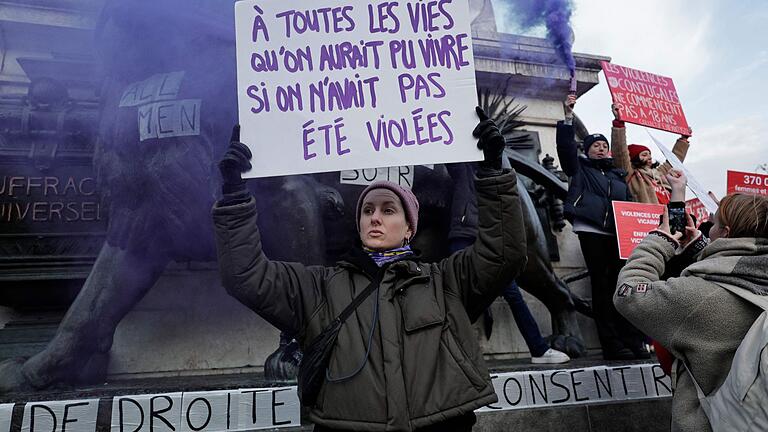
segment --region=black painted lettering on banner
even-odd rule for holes
[[[196,432],[204,429],[208,425],[211,420],[212,414],[212,408],[210,402],[206,398],[202,397],[198,397],[191,401],[187,408],[186,417],[187,425],[189,429]],[[195,403],[201,401],[206,405],[207,413],[206,418],[202,425],[198,426],[194,426],[191,419],[190,414]]]
[[[154,419],[156,418],[162,421],[169,428],[173,431],[176,430],[170,422],[165,418],[161,414],[165,413],[171,410],[173,406],[173,401],[169,396],[165,395],[161,395],[159,396],[155,396],[150,399],[150,431],[154,431]],[[164,399],[167,403],[167,407],[160,409],[155,410],[155,401],[158,399]]]
[[[643,384],[643,387],[645,396],[648,396],[648,387],[645,379],[644,368],[645,367],[641,367],[639,368],[641,376],[641,380]]]
[[[65,404],[63,414],[62,425],[61,432],[66,432],[67,423],[74,423],[78,421],[78,419],[69,419],[69,409],[79,406],[86,406],[90,404],[87,402],[77,402],[69,404]]]
[[[510,377],[505,380],[503,387],[503,392],[505,399],[510,405],[514,406],[518,405],[521,401],[523,396],[523,391],[521,383],[514,377]],[[507,390],[507,386],[511,380],[517,385],[518,392],[518,396],[516,401],[512,402],[509,397]]]
[[[629,369],[632,367],[630,366],[625,366],[621,367],[613,368],[614,371],[619,371],[621,378],[625,397],[626,396],[628,396],[628,390],[626,381],[624,373],[624,371]]]
[[[530,388],[532,399],[532,404],[537,404],[536,395],[537,392],[546,404],[548,401],[548,397],[547,393],[546,382],[544,374],[540,374],[541,378],[541,386],[540,388],[533,374],[529,374],[529,380]],[[533,391],[535,387],[536,392]]]
[[[257,400],[256,393],[264,393],[270,390],[248,390],[241,393],[252,393],[251,416],[251,423],[256,425],[257,419]]]
[[[57,419],[55,414],[53,410],[47,406],[43,405],[33,405],[30,411],[30,432],[35,432],[35,422],[36,414],[35,409],[41,409],[47,411],[51,418],[53,423],[53,429],[49,432],[55,432],[57,427]]]
[[[277,426],[286,424],[290,424],[291,422],[290,420],[278,421],[276,415],[276,407],[281,406],[286,404],[283,402],[277,402],[276,397],[277,393],[287,391],[290,389],[279,389],[272,391],[272,401],[271,405],[272,413],[272,425]]]
[[[136,423],[138,424],[137,428],[130,432],[136,432],[141,429],[144,422],[144,414],[143,409],[139,403],[135,400],[130,398],[121,398],[118,403],[119,415],[120,432],[125,432],[124,427],[124,402],[129,402],[134,404],[138,408],[140,415],[140,421]]]
[[[571,396],[570,390],[567,386],[562,384],[555,381],[555,377],[559,374],[566,374],[565,371],[560,370],[555,372],[550,375],[550,380],[552,384],[556,387],[563,389],[567,393],[563,398],[557,399],[552,401],[553,404],[563,403],[569,400]]]
[[[605,369],[604,371],[603,369],[605,381],[604,382],[600,375],[599,370],[594,370],[595,386],[597,390],[598,398],[602,399],[601,385],[609,397],[613,397],[612,387],[609,374],[609,370]]]
[[[589,400],[589,397],[579,397],[578,392],[578,386],[582,384],[582,381],[577,381],[575,378],[575,374],[580,373],[585,371],[582,368],[577,370],[571,370],[570,373],[571,382],[575,401],[579,402],[582,401]]]
[[[654,379],[656,394],[658,397],[661,393],[659,391],[659,383],[666,389],[666,391],[671,393],[671,388],[664,383],[663,379],[667,376],[659,364],[654,364],[652,367],[652,371]]]

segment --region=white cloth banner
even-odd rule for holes
[[[111,430],[115,432],[157,432],[168,431],[191,432],[236,432],[300,426],[300,406],[296,386],[277,388],[262,388],[124,396],[115,396],[112,401]],[[632,364],[634,365],[602,366],[578,369],[534,370],[495,374],[490,376],[499,401],[476,411],[485,413],[497,411],[561,405],[573,405],[671,397],[671,383],[658,364]],[[67,432],[95,432],[97,426],[98,398],[89,400],[28,403],[25,407],[22,432],[58,432],[65,428]],[[9,432],[13,404],[0,405],[0,432]]]
[[[43,402],[32,402],[25,405],[21,432],[49,431],[88,432],[94,432],[96,428],[96,423],[99,403],[99,399],[90,399],[86,400],[55,401]]]
[[[115,432],[156,432],[169,431],[192,432],[208,431],[213,432],[257,430],[300,426],[300,407],[295,385],[294,387],[245,389],[198,392],[192,392],[114,397],[112,405],[111,430]]]
[[[254,152],[253,169],[245,176],[257,177],[419,164],[481,160],[482,156],[471,133],[478,121],[475,112],[476,90],[468,2],[464,0],[432,2],[409,0],[398,2],[378,2],[326,0],[291,2],[244,0],[235,3],[238,99],[241,140]]]
[[[12,413],[14,404],[0,404],[0,432],[9,432],[10,428]]]
[[[662,152],[670,163],[674,168],[683,171],[687,178],[688,182],[688,187],[704,205],[706,207],[707,211],[714,214],[717,210],[719,206],[711,197],[708,192],[698,181],[677,157],[674,153],[658,140],[649,132],[647,132],[657,146]]]
[[[671,396],[671,381],[658,364],[643,364],[641,365],[626,365],[613,367],[603,366],[580,369],[572,369],[516,372],[492,375],[492,383],[499,399],[497,403],[481,408],[477,412],[488,412],[498,410],[507,410],[549,406],[585,404],[600,402],[655,398]]]

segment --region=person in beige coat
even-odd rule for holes
[[[666,174],[672,169],[672,165],[667,161],[661,164],[653,160],[650,148],[637,144],[627,144],[625,123],[619,119],[619,113],[620,105],[612,105],[612,109],[615,118],[612,129],[611,150],[615,166],[627,172],[626,181],[635,202],[653,204],[666,204],[670,202],[671,187],[665,178]],[[689,148],[690,128],[688,135],[683,135],[675,142],[672,151],[682,163],[685,159]]]
[[[685,361],[705,394],[709,394],[718,389],[728,375],[734,355],[745,335],[762,310],[719,285],[724,283],[761,295],[768,295],[768,197],[733,193],[722,199],[711,233],[711,245],[694,227],[690,217],[685,236],[680,233],[671,235],[666,217],[658,230],[652,232],[638,245],[620,274],[614,299],[617,310],[642,331],[669,348],[678,361],[673,376],[674,394],[672,402],[672,431],[711,431],[708,419],[701,407],[693,381],[681,361]],[[687,256],[692,263],[682,272],[681,277],[661,280],[668,262],[677,255]]]

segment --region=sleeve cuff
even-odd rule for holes
[[[618,128],[625,128],[625,122],[620,120],[613,120],[613,127]]]
[[[647,235],[660,238],[666,241],[670,245],[671,245],[673,250],[677,250],[680,245],[678,241],[666,233],[662,231],[658,230],[653,230]]]

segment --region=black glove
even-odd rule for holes
[[[225,196],[241,192],[246,190],[245,181],[242,179],[241,174],[251,169],[250,159],[252,158],[252,154],[248,147],[240,142],[240,124],[233,126],[233,129],[229,147],[223,156],[218,166],[223,180],[222,191]]]
[[[476,107],[476,112],[480,120],[473,132],[473,136],[479,139],[477,146],[484,152],[484,159],[479,165],[485,169],[501,170],[502,166],[502,156],[506,144],[503,136],[494,121],[490,119],[481,107]]]

